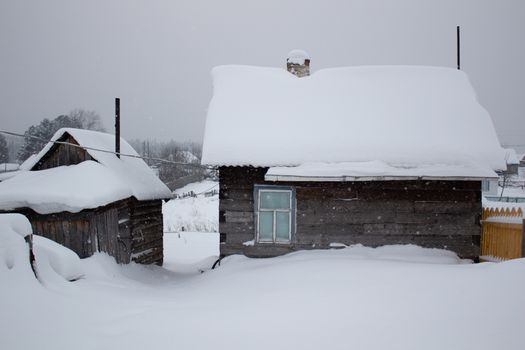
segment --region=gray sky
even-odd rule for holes
[[[122,131],[125,138],[151,138],[202,141],[206,111],[212,90],[210,71],[213,66],[224,64],[240,64],[284,67],[286,55],[291,49],[300,48],[310,52],[312,71],[328,67],[356,65],[407,64],[456,67],[455,25],[462,26],[462,68],[468,74],[482,104],[492,116],[501,142],[508,145],[525,145],[525,2],[518,0],[434,0],[287,1],[281,0],[249,1],[243,0],[197,1],[137,1],[125,0],[55,1],[0,0],[0,128],[21,132],[46,117],[52,118],[76,108],[94,110],[100,114],[107,129],[113,130],[114,97],[121,97]]]

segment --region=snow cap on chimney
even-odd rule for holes
[[[296,49],[289,52],[287,58],[287,70],[298,77],[310,76],[310,71],[309,67],[310,63],[310,58],[308,54],[303,50]]]

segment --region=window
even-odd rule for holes
[[[255,208],[257,225],[256,226],[256,241],[259,243],[290,243],[295,224],[295,194],[293,188],[284,186],[259,186],[255,185]]]

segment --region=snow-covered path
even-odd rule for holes
[[[521,331],[525,322],[525,259],[497,264],[462,264],[454,255],[447,252],[407,246],[374,249],[359,247],[338,250],[300,252],[272,259],[251,259],[239,256],[226,258],[218,269],[199,273],[187,268],[181,273],[162,268],[133,265],[117,266],[109,257],[98,254],[82,261],[86,277],[74,283],[53,281],[44,288],[35,282],[28,288],[22,288],[17,279],[2,285],[0,303],[1,311],[0,344],[2,349],[142,349],[146,348],[205,349],[441,349],[523,349]]]

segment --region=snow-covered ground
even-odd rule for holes
[[[521,208],[525,214],[525,193],[525,189],[520,187],[514,187],[508,186],[503,188],[499,185],[498,192],[496,198],[500,197],[510,197],[519,199],[520,202],[507,202],[504,201],[500,202],[495,200],[487,199],[485,196],[483,199],[483,204],[482,202],[484,208],[514,208],[516,209]],[[516,178],[521,181],[525,180],[522,176]],[[524,202],[521,202],[523,200]]]
[[[303,251],[276,258],[258,259],[236,256],[226,257],[214,271],[210,269],[218,254],[218,233],[196,232],[168,233],[164,235],[165,266],[117,265],[111,257],[99,253],[90,258],[76,261],[61,247],[50,245],[37,252],[37,261],[42,267],[41,282],[36,280],[29,265],[27,247],[22,238],[31,227],[17,219],[14,224],[0,224],[0,349],[76,349],[217,349],[437,349],[524,349],[522,330],[525,323],[525,259],[499,263],[470,264],[448,251],[410,246],[390,246],[375,248],[355,246],[342,249]],[[167,207],[190,206],[180,198]],[[70,261],[76,267],[67,272],[63,261]],[[214,197],[198,197],[197,207]],[[72,274],[84,276],[75,282],[66,281]],[[189,215],[188,222],[202,220],[200,215]],[[211,188],[201,184],[190,186],[192,190],[200,186],[203,191]]]
[[[218,232],[218,195],[208,197],[204,194],[213,190],[218,191],[219,187],[217,182],[206,180],[201,182],[189,184],[175,191],[174,194],[180,197],[191,192],[197,195],[197,197],[176,198],[164,203],[163,208],[164,231],[167,232],[193,231],[200,232]]]
[[[240,256],[225,258],[219,268],[201,273],[178,273],[166,268],[134,265],[119,266],[108,256],[101,254],[81,260],[85,278],[74,282],[54,279],[44,287],[32,278],[30,268],[10,270],[0,264],[2,283],[0,291],[0,348],[5,349],[138,349],[151,348],[166,349],[405,349],[523,349],[522,329],[525,319],[525,304],[522,299],[525,292],[525,259],[496,264],[463,264],[450,252],[406,246],[375,249],[360,247],[323,251],[300,252],[273,259],[252,259]],[[25,277],[22,282],[17,275],[23,272]]]
[[[163,267],[170,270],[178,272],[196,272],[202,269],[210,268],[219,256],[219,234],[215,232],[169,232],[164,234],[164,260]]]

